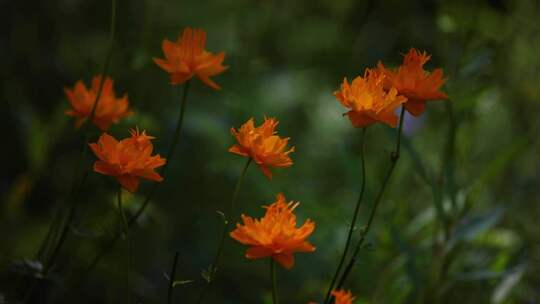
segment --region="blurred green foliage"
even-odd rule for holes
[[[423,117],[407,121],[402,155],[378,213],[366,247],[347,285],[358,298],[357,303],[540,303],[540,231],[537,225],[540,212],[538,120],[540,91],[540,9],[534,0],[352,1],[318,0],[118,1],[117,31],[110,71],[118,93],[128,92],[134,115],[109,130],[117,137],[125,137],[129,127],[140,126],[156,137],[156,150],[164,155],[171,143],[182,90],[169,85],[167,75],[154,64],[151,57],[161,57],[161,39],[174,39],[186,25],[207,30],[209,51],[225,51],[228,70],[215,79],[224,89],[216,93],[195,80],[192,85],[181,143],[154,201],[131,234],[134,241],[132,287],[137,303],[164,303],[167,292],[167,277],[175,251],[180,252],[177,280],[196,280],[175,287],[176,303],[192,303],[200,290],[200,273],[211,263],[223,225],[216,211],[226,208],[244,160],[226,151],[233,141],[228,129],[254,117],[260,122],[265,114],[280,119],[279,131],[297,147],[292,168],[277,171],[271,183],[254,167],[250,168],[238,204],[240,212],[262,217],[261,205],[271,202],[277,192],[284,192],[288,199],[300,201],[299,219],[312,218],[318,225],[311,239],[318,249],[314,254],[298,254],[293,270],[278,269],[279,290],[283,303],[321,302],[341,252],[360,183],[359,130],[352,128],[332,94],[344,76],[350,79],[381,60],[394,67],[410,47],[424,49],[433,55],[428,67],[443,67],[448,79],[445,89],[450,101],[430,102]],[[107,48],[110,1],[52,0],[48,1],[0,1],[0,15],[5,22],[0,37],[0,54],[3,59],[0,124],[3,134],[0,219],[1,248],[0,297],[13,304],[21,297],[26,278],[18,266],[23,258],[32,262],[56,210],[62,207],[77,163],[82,138],[63,111],[69,106],[61,90],[81,79],[88,83],[93,75],[100,73]],[[66,290],[99,249],[101,244],[120,229],[115,202],[115,181],[92,172],[83,188],[81,207],[56,267],[48,280],[40,283],[32,302],[43,303],[55,295],[62,303],[116,303],[123,300],[125,245],[122,241],[76,290]],[[206,303],[270,303],[270,281],[266,262],[244,259],[244,247],[228,239],[221,270]],[[360,215],[359,229],[365,224],[375,194],[387,169],[395,135],[387,126],[373,126],[367,133],[367,196]],[[138,194],[126,198],[129,210],[135,211],[149,187],[146,181]]]

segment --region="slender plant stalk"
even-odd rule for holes
[[[129,232],[129,228],[128,223],[123,206],[122,201],[122,187],[119,185],[117,198],[118,208],[123,225],[125,240],[126,238],[127,248],[126,271],[125,276],[126,276],[125,280],[126,288],[126,303],[129,304],[130,302],[130,284],[131,262],[131,242]]]
[[[170,304],[174,303],[173,302],[173,295],[174,285],[176,270],[179,254],[178,250],[175,254],[172,267],[169,276],[168,295],[168,299],[167,303]]]
[[[278,304],[277,288],[275,262],[273,258],[270,258],[270,272],[272,284],[272,296],[273,304]]]
[[[362,178],[360,192],[353,215],[350,225],[344,249],[337,268],[333,277],[330,285],[326,294],[324,303],[328,303],[330,300],[330,296],[345,261],[350,245],[351,241],[356,225],[357,219],[365,190],[366,173],[365,166],[365,137],[367,129],[366,127],[362,128],[361,143],[361,151],[360,151],[362,171]]]
[[[237,181],[228,211],[228,212],[223,214],[224,218],[224,224],[222,233],[220,241],[216,255],[211,265],[208,270],[208,276],[206,279],[206,283],[203,288],[199,296],[197,303],[202,303],[208,289],[210,285],[213,281],[218,268],[224,247],[225,242],[228,231],[228,228],[231,220],[227,218],[227,214],[230,216],[233,212],[236,201],[242,184],[252,159],[250,157],[246,162],[243,169],[241,174]]]
[[[336,289],[340,289],[343,285],[346,279],[347,278],[356,262],[357,258],[366,236],[369,232],[377,210],[387,185],[393,172],[398,160],[400,156],[400,151],[401,137],[403,125],[405,111],[405,107],[402,106],[400,114],[400,118],[397,133],[396,148],[391,154],[390,161],[391,159],[391,164],[388,172],[375,199],[374,205],[369,216],[368,221],[360,236],[360,238],[356,246],[352,256],[343,273],[339,281]]]
[[[187,103],[187,99],[191,80],[187,80],[184,85],[181,103],[181,106],[177,123],[174,134],[173,141],[170,147],[166,157],[167,161],[163,167],[161,167],[160,174],[164,178],[168,167],[173,156],[177,146],[180,141],[182,127]],[[158,187],[159,183],[154,183],[149,193],[146,197],[142,205],[136,212],[129,222],[130,227],[135,224],[138,219],[142,214],[152,199]]]
[[[42,257],[46,260],[44,264],[42,276],[46,277],[57,257],[60,250],[66,239],[71,223],[72,222],[78,206],[78,196],[82,187],[84,184],[88,175],[89,169],[81,169],[84,165],[87,155],[87,148],[89,140],[89,130],[85,134],[78,165],[79,169],[76,171],[83,171],[82,175],[80,179],[73,179],[73,183],[68,198],[70,205],[67,218],[63,223],[60,235],[54,247],[52,247],[50,255],[48,254],[50,241],[54,243],[56,238],[54,235],[61,220],[60,216],[63,212],[57,212],[50,226],[46,236],[38,252],[38,257]],[[91,113],[88,119],[91,123],[95,115],[102,92],[105,79],[108,72],[115,37],[116,27],[116,0],[111,0],[111,17],[109,39],[109,44],[101,77],[97,93],[93,105]],[[30,298],[37,283],[34,279],[23,299],[23,303],[26,303]]]
[[[183,125],[184,115],[186,108],[190,80],[185,82],[183,92],[180,111],[172,143],[167,154],[166,159],[167,161],[164,166],[160,168],[160,173],[163,178],[165,177],[166,170],[170,164],[177,145],[180,141],[181,135],[181,130]],[[76,286],[82,283],[88,274],[98,265],[101,260],[114,246],[122,234],[116,234],[110,241],[106,243],[94,258],[75,284]],[[142,205],[128,221],[128,227],[131,228],[137,221],[147,207],[156,192],[159,183],[155,182],[152,185],[150,190],[145,198]]]
[[[44,268],[44,276],[50,266],[54,263],[59,251],[66,239],[69,228],[72,222],[78,206],[78,196],[89,173],[89,168],[87,167],[83,170],[82,177],[72,194],[71,197],[72,202],[69,210],[68,217],[63,226],[58,243],[52,252],[51,256]],[[104,84],[109,68],[114,43],[116,28],[116,0],[111,0],[111,18],[109,40],[109,45],[106,56],[104,66],[95,100],[93,104],[92,110],[88,120],[91,123],[95,115],[102,93]],[[82,149],[82,156],[80,161],[81,165],[85,162],[88,150],[89,136],[87,131]]]

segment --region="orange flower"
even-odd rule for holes
[[[332,290],[332,294],[335,298],[335,304],[352,304],[355,299],[350,291],[340,290],[334,290],[333,292]]]
[[[141,134],[138,130],[130,130],[131,137],[118,141],[113,137],[104,132],[100,137],[97,143],[92,143],[88,145],[99,159],[94,164],[94,171],[106,175],[114,176],[124,188],[131,192],[135,192],[138,188],[141,178],[160,182],[164,179],[153,170],[166,164],[166,159],[161,158],[159,154],[152,156],[153,148],[151,141],[154,137],[148,136],[144,130]]]
[[[406,101],[406,98],[398,94],[395,88],[385,91],[383,86],[385,78],[384,74],[370,69],[366,69],[363,77],[359,76],[354,79],[350,85],[345,77],[339,91],[333,93],[340,103],[351,110],[346,113],[354,127],[365,127],[377,122],[386,123],[394,128],[399,120],[394,111],[398,106]]]
[[[176,42],[174,42],[164,39],[162,43],[162,49],[166,59],[153,58],[154,62],[164,70],[170,74],[170,80],[172,85],[181,84],[190,79],[195,75],[207,85],[219,91],[220,86],[209,78],[221,73],[229,67],[222,65],[225,55],[224,51],[215,55],[205,50],[206,38],[205,30],[199,29],[186,28]]]
[[[430,73],[422,67],[432,57],[425,52],[421,53],[412,47],[404,57],[403,64],[396,70],[390,70],[385,68],[383,64],[379,62],[378,66],[378,70],[386,75],[388,80],[385,85],[387,88],[394,87],[398,90],[399,94],[406,96],[408,100],[404,105],[408,112],[415,116],[419,116],[424,110],[426,101],[431,100],[447,99],[449,97],[446,94],[440,91],[440,87],[444,84],[446,80],[443,76],[443,70],[439,68]]]
[[[129,104],[127,94],[122,97],[117,99],[113,88],[113,79],[106,77],[103,84],[101,95],[96,108],[92,121],[101,131],[106,131],[112,123],[116,123],[121,119],[130,115],[132,113],[128,110]],[[67,88],[64,89],[66,95],[73,108],[65,111],[66,114],[77,118],[75,124],[78,129],[91,115],[92,111],[98,92],[100,83],[102,76],[98,75],[92,79],[92,85],[89,91],[82,81],[77,81],[73,89]]]
[[[295,151],[295,147],[287,148],[289,138],[280,138],[275,130],[279,122],[274,118],[266,118],[260,127],[255,127],[253,118],[249,119],[246,123],[242,125],[238,131],[231,127],[231,133],[236,139],[238,143],[230,148],[229,152],[243,156],[250,157],[254,160],[268,179],[273,178],[269,167],[290,167],[293,163],[288,154]]]
[[[243,215],[242,218],[244,225],[238,224],[236,229],[230,233],[231,237],[243,244],[252,246],[246,252],[246,258],[251,259],[256,259],[270,257],[287,269],[291,269],[294,264],[294,258],[293,253],[298,252],[311,252],[315,251],[315,247],[306,240],[315,229],[315,225],[309,218],[300,228],[296,228],[296,216],[293,212],[299,203],[291,202],[287,203],[283,194],[279,193],[276,197],[276,202],[268,206],[264,206],[266,212],[263,218],[259,220]]]

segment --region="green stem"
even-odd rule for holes
[[[91,115],[89,116],[89,120],[91,123],[95,115],[102,92],[103,87],[108,71],[112,54],[113,47],[114,43],[116,28],[116,0],[111,0],[111,20],[110,29],[108,50],[106,56],[102,75],[101,73],[101,77],[98,90],[95,101],[92,108]]]
[[[69,228],[72,222],[78,206],[78,196],[83,185],[89,173],[89,169],[87,167],[83,173],[79,183],[72,192],[71,197],[72,201],[68,215],[68,217],[63,226],[59,240],[51,255],[49,261],[45,264],[44,271],[44,277],[51,266],[54,263],[61,248],[66,239]],[[116,0],[111,0],[111,21],[110,28],[109,47],[107,53],[100,84],[93,105],[92,111],[89,117],[89,121],[93,120],[102,92],[105,76],[108,71],[114,42],[116,18]],[[87,155],[89,136],[87,132],[82,149],[82,156],[80,161],[81,165],[85,160]]]
[[[78,164],[76,171],[81,171],[82,175],[80,179],[74,178],[68,198],[68,202],[71,202],[69,207],[67,219],[63,222],[59,238],[55,234],[61,222],[61,216],[62,212],[57,212],[54,217],[46,236],[39,249],[38,256],[45,260],[42,275],[45,278],[55,262],[61,249],[67,238],[69,230],[78,206],[78,197],[89,173],[89,168],[84,169],[83,166],[86,161],[89,139],[89,129],[85,134]],[[109,44],[96,97],[93,103],[92,110],[88,119],[91,123],[95,115],[102,92],[105,79],[108,72],[115,37],[116,27],[116,0],[111,0],[111,18],[109,40]],[[37,282],[33,280],[23,299],[22,303],[26,303],[30,299]],[[53,247],[48,246],[54,244],[58,239]]]
[[[340,289],[343,285],[346,279],[347,278],[356,262],[357,258],[366,236],[368,234],[373,222],[375,214],[382,199],[384,192],[400,156],[400,151],[401,137],[403,125],[405,110],[403,105],[400,114],[399,126],[397,131],[397,135],[396,146],[395,151],[391,153],[391,158],[390,156],[391,164],[389,170],[377,195],[366,225],[362,232],[359,240],[356,246],[352,256],[340,279],[336,289]]]
[[[129,228],[127,219],[123,208],[122,199],[122,188],[120,185],[118,189],[118,194],[117,198],[118,208],[121,218],[123,226],[124,234],[126,239],[127,245],[127,252],[126,271],[125,276],[126,274],[125,282],[126,280],[126,303],[129,304],[130,302],[130,284],[131,262],[131,243],[129,233]]]
[[[180,137],[183,124],[185,109],[186,111],[187,98],[189,89],[190,79],[184,85],[181,107],[176,127],[172,144],[167,154],[166,159],[167,161],[160,171],[161,176],[165,178],[166,169],[167,169],[171,162],[172,157],[177,146],[180,141]],[[77,283],[77,285],[81,283],[85,279],[86,275],[92,271],[94,267],[96,267],[104,256],[111,250],[116,242],[121,236],[117,234],[106,244],[105,244],[86,269]],[[128,221],[128,227],[132,227],[137,221],[147,207],[156,192],[159,183],[153,183],[153,184],[142,205]]]
[[[220,259],[222,255],[230,221],[227,217],[227,214],[232,214],[240,189],[247,172],[247,170],[253,158],[249,158],[246,162],[243,169],[241,174],[237,181],[228,211],[228,212],[223,214],[224,218],[224,224],[222,233],[220,241],[216,255],[209,269],[208,276],[206,280],[206,283],[202,290],[197,303],[202,303],[206,293],[209,287],[211,282],[213,281],[219,265]]]
[[[179,254],[178,250],[175,254],[172,267],[170,273],[169,277],[168,294],[168,304],[172,304],[173,302],[173,295],[174,285],[176,270]]]
[[[165,178],[165,174],[168,167],[173,156],[177,146],[180,141],[181,133],[187,101],[187,98],[190,85],[190,80],[187,80],[184,85],[182,98],[180,111],[177,123],[174,134],[173,141],[170,147],[166,157],[167,161],[163,167],[161,167],[160,173],[163,178]],[[130,228],[138,219],[142,214],[150,202],[154,195],[158,187],[159,183],[154,183],[149,193],[145,199],[142,205],[136,212],[133,217],[129,220],[129,224]]]
[[[278,304],[278,302],[276,276],[275,262],[273,258],[271,256],[270,261],[270,272],[272,284],[272,298],[273,304]]]
[[[350,225],[344,249],[336,270],[326,294],[325,298],[324,303],[328,303],[330,300],[330,296],[345,261],[347,254],[349,250],[352,237],[354,231],[356,226],[357,219],[362,201],[365,189],[366,172],[365,169],[365,159],[364,155],[365,147],[365,137],[367,129],[366,127],[362,128],[361,145],[361,151],[360,151],[362,171],[362,178],[360,192],[353,215]]]

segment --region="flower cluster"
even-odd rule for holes
[[[346,114],[354,127],[366,127],[378,122],[396,127],[398,119],[395,113],[396,108],[403,104],[406,110],[414,116],[420,115],[424,110],[426,101],[442,99],[446,99],[447,95],[441,92],[440,88],[445,82],[442,69],[437,69],[430,73],[423,68],[424,64],[431,58],[425,52],[421,53],[412,47],[404,57],[403,64],[395,70],[388,69],[380,61],[376,69],[366,69],[363,77],[357,76],[350,85],[346,78],[342,84],[340,89],[334,93],[337,100],[345,107],[350,109]]]
[[[406,101],[406,98],[398,94],[395,88],[386,91],[383,86],[385,79],[385,75],[369,69],[366,69],[364,77],[356,77],[350,85],[345,77],[339,91],[335,91],[334,95],[342,105],[350,109],[346,114],[350,120],[354,127],[364,127],[380,121],[393,127],[397,125],[398,119],[395,113],[396,108]]]
[[[293,253],[298,252],[311,252],[315,251],[315,247],[305,240],[311,235],[315,228],[315,223],[308,219],[303,225],[297,229],[296,216],[293,212],[299,203],[290,201],[292,202],[287,203],[284,195],[280,193],[276,197],[276,201],[266,208],[265,216],[259,220],[248,216],[242,215],[243,225],[238,224],[236,229],[230,233],[231,237],[243,244],[251,246],[246,253],[247,259],[256,259],[270,257],[287,269],[291,269],[294,264],[294,258]]]
[[[425,70],[424,66],[431,56],[411,48],[404,57],[402,65],[394,69],[387,68],[380,61],[376,68],[364,70],[363,76],[357,76],[350,82],[345,78],[333,96],[347,109],[346,115],[354,127],[363,128],[379,123],[395,127],[399,124],[396,110],[400,107],[416,117],[423,112],[427,101],[449,98],[440,89],[445,82],[442,69],[438,68],[431,72]],[[301,252],[315,252],[315,247],[307,240],[315,230],[315,224],[310,218],[298,227],[295,210],[300,203],[286,200],[284,194],[278,193],[274,202],[267,206],[264,216],[258,219],[242,215],[242,224],[238,223],[233,231],[229,232],[227,224],[224,229],[233,239],[249,247],[244,255],[249,259],[271,258],[286,269],[291,269],[295,262],[294,254]],[[168,160],[153,152],[152,137],[136,129],[130,129],[130,137],[119,140],[104,132],[96,142],[88,145],[97,158],[92,169],[98,173],[114,177],[122,187],[131,192],[137,191],[141,178],[161,183],[164,178],[155,170],[165,165]],[[154,62],[169,75],[172,86],[185,83],[196,76],[206,85],[216,90],[222,89],[212,78],[229,68],[223,65],[225,52],[215,54],[206,50],[206,33],[200,29],[186,28],[175,42],[164,39],[162,43],[164,58],[153,58]],[[271,169],[289,167],[294,165],[290,155],[296,148],[289,145],[289,138],[280,137],[276,130],[279,123],[277,119],[265,117],[262,125],[256,126],[252,117],[238,129],[229,129],[236,142],[228,151],[247,158],[246,170],[251,160],[256,163],[264,175],[271,181],[273,175]],[[81,80],[76,83],[73,89],[66,88],[65,93],[72,107],[65,114],[75,117],[77,128],[89,119],[102,131],[107,131],[111,125],[131,114],[127,95],[117,99],[113,86],[113,79],[96,75],[89,90]],[[339,289],[331,291],[335,304],[352,304],[355,299],[351,292]],[[331,285],[328,289],[327,303],[330,297]],[[177,134],[180,129],[182,119],[180,119]]]

